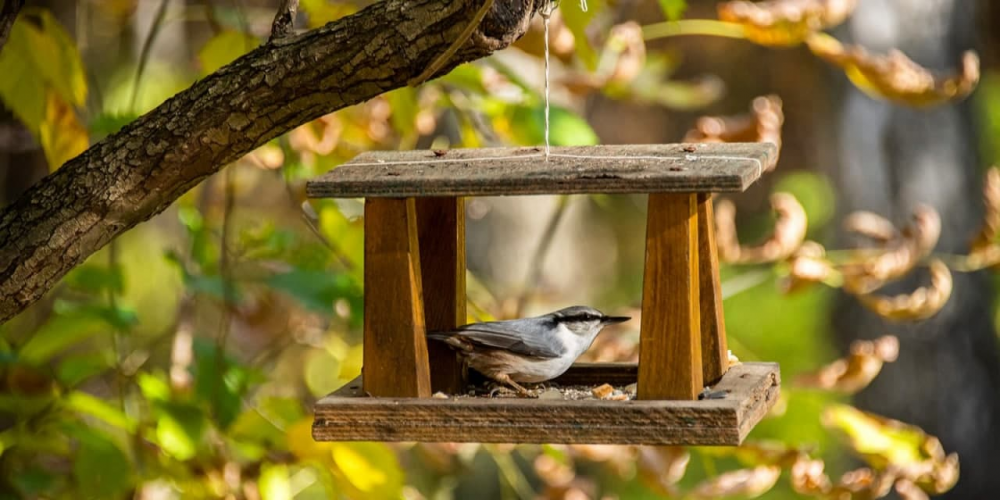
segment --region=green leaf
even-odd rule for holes
[[[188,405],[173,403],[162,404],[159,408],[155,433],[155,441],[164,451],[178,460],[188,460],[196,456],[206,430],[208,426],[205,416],[198,408]]]
[[[292,500],[291,486],[288,467],[286,464],[264,464],[261,468],[260,478],[258,482],[260,495],[262,500]]]
[[[599,142],[597,135],[585,120],[568,109],[556,106],[552,106],[550,110],[550,143],[554,146],[571,146],[594,145]],[[545,125],[544,106],[510,106],[512,135],[517,143],[523,145],[537,145],[544,144],[544,129]]]
[[[335,301],[342,298],[353,299],[359,299],[361,294],[349,275],[307,270],[297,268],[287,273],[274,275],[267,279],[267,284],[272,287],[288,294],[313,311],[328,315],[332,313],[333,305]]]
[[[124,280],[120,268],[110,268],[106,266],[86,263],[71,270],[63,280],[64,284],[79,291],[94,294],[98,294],[109,291],[122,292]]]
[[[401,134],[405,134],[414,131],[416,122],[416,117],[419,110],[419,106],[417,100],[417,90],[411,87],[403,87],[385,94],[390,106],[391,112],[391,122],[396,131]]]
[[[203,75],[208,75],[257,47],[261,43],[257,38],[234,30],[224,30],[208,41],[198,53],[198,57]]]
[[[130,418],[119,409],[114,407],[102,400],[86,393],[78,391],[72,391],[64,400],[67,407],[78,412],[95,417],[111,425],[125,430],[129,432],[134,432],[136,425],[135,421]]]
[[[46,102],[46,87],[45,80],[35,66],[30,46],[28,30],[32,29],[20,17],[10,30],[7,42],[0,53],[0,75],[18,75],[17,78],[0,78],[0,96],[5,104],[28,129],[35,133],[44,118]]]
[[[137,119],[138,115],[131,113],[102,113],[92,118],[88,125],[89,130],[95,137],[100,138],[110,135],[117,132],[125,126]]]
[[[587,29],[592,20],[602,11],[606,8],[606,0],[588,0],[588,10],[584,13],[577,2],[563,2],[559,7],[561,13],[566,26],[573,34],[575,38],[577,55],[588,69],[592,71],[596,68],[598,59],[597,52],[591,44],[587,35]]]
[[[87,498],[118,498],[129,489],[133,481],[132,468],[127,456],[107,435],[94,429],[78,425],[68,425],[65,430],[78,441],[79,445],[73,465],[73,474],[80,492],[86,492]]]
[[[165,402],[169,401],[171,394],[171,389],[165,378],[164,374],[160,373],[155,374],[143,372],[140,372],[137,377],[137,383],[144,397],[148,400],[154,402]]]
[[[687,7],[687,0],[658,0],[664,15],[668,21],[674,21],[680,19],[684,13]]]
[[[28,364],[40,365],[48,361],[55,355],[72,346],[80,343],[94,335],[108,330],[105,322],[91,315],[85,314],[56,315],[40,327],[19,351],[19,358]]]
[[[93,352],[80,355],[66,357],[60,360],[56,367],[56,377],[60,383],[67,387],[74,387],[86,380],[106,370],[112,366],[113,362],[106,354],[110,353]]]
[[[242,399],[254,377],[251,371],[239,365],[228,356],[218,356],[217,346],[207,339],[199,338],[194,341],[195,362],[193,368],[195,380],[195,392],[199,399],[208,404],[220,428],[225,430],[235,421],[241,410]]]

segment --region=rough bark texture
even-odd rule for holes
[[[201,180],[270,139],[312,119],[405,85],[450,46],[482,4],[482,0],[386,0],[327,26],[298,35],[285,37],[264,45],[200,81],[62,166],[57,172],[40,182],[0,213],[0,321],[6,321],[42,296],[68,271],[119,234],[158,213]],[[438,74],[444,74],[462,62],[480,58],[505,47],[522,35],[542,0],[511,0],[496,3],[472,36]]]
[[[272,41],[285,36],[292,32],[294,28],[294,21],[298,7],[299,0],[280,0],[278,9],[272,24],[270,40]]]
[[[869,388],[858,395],[857,402],[864,409],[915,424],[940,437],[947,452],[958,452],[962,463],[962,477],[946,498],[983,498],[1000,489],[1000,370],[997,340],[992,323],[992,287],[986,273],[954,273],[955,289],[948,305],[936,317],[916,325],[890,324],[867,311],[849,297],[842,297],[833,316],[837,332],[844,345],[856,338],[873,338],[890,332],[901,337],[900,360],[888,365]],[[916,203],[931,203],[942,215],[942,235],[937,250],[946,253],[964,253],[982,218],[979,163],[971,102],[966,102],[924,110],[907,109],[872,100],[852,87],[846,86],[839,125],[841,168],[836,173],[842,192],[842,211],[872,210],[904,224]],[[943,72],[956,65],[962,51],[971,48],[976,20],[974,2],[955,0],[870,0],[861,2],[847,29],[851,39],[881,53],[895,46],[920,63]],[[910,279],[888,293],[899,293],[917,287],[918,279]]]
[[[24,4],[24,0],[3,0],[3,4],[0,8],[0,52],[6,42],[13,24],[17,17],[19,11]]]

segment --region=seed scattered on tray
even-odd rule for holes
[[[614,394],[614,388],[609,384],[606,383],[591,390],[595,398],[603,399],[607,399]]]

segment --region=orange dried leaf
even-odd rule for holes
[[[937,211],[926,205],[920,205],[915,209],[912,223],[901,232],[897,238],[886,243],[881,251],[873,255],[864,255],[860,260],[844,265],[841,270],[844,276],[844,286],[848,292],[856,294],[868,294],[881,287],[888,281],[901,277],[908,273],[924,258],[928,256],[936,245],[941,231],[941,222]],[[871,213],[871,218],[879,217]]]
[[[798,385],[848,393],[854,393],[868,386],[880,372],[884,363],[896,361],[898,355],[899,347],[898,339],[893,336],[884,336],[872,341],[860,340],[852,343],[849,356],[843,359],[838,360],[822,368],[817,372],[800,376],[796,381]]]
[[[819,243],[812,241],[805,241],[789,260],[789,274],[781,280],[780,285],[783,293],[791,293],[799,290],[810,284],[826,281],[837,272],[834,268],[832,263],[825,258],[825,250]]]
[[[858,0],[776,0],[760,2],[753,2],[738,0],[720,4],[718,8],[719,19],[743,25],[748,40],[767,46],[792,46],[800,44],[810,35],[816,32],[842,23],[855,7]]]
[[[547,486],[554,487],[564,487],[569,485],[575,477],[575,471],[567,464],[559,461],[547,454],[539,454],[534,461],[534,469],[538,476]]]
[[[806,214],[802,206],[793,195],[786,193],[776,193],[771,196],[771,204],[777,216],[773,233],[764,242],[759,245],[751,247],[740,247],[738,263],[759,263],[780,261],[786,259],[796,251],[805,239],[807,224]]]
[[[772,489],[781,473],[781,468],[773,465],[764,465],[749,469],[743,469],[727,472],[704,481],[697,485],[691,492],[691,498],[712,499],[722,497],[739,495],[744,497],[753,498],[761,495]]]
[[[821,460],[817,459],[813,459],[803,454],[798,457],[792,466],[790,472],[790,480],[793,490],[799,494],[808,495],[822,495],[828,492],[831,487],[831,482],[828,476],[824,472],[825,463]]]
[[[971,254],[978,254],[987,250],[992,244],[1000,230],[1000,170],[995,166],[988,170],[984,182],[983,190],[984,212],[984,220],[982,228],[973,240],[971,246]]]
[[[916,321],[928,319],[938,313],[944,306],[950,297],[953,287],[953,281],[951,273],[945,264],[939,260],[932,260],[929,266],[931,285],[927,287],[921,287],[909,294],[903,294],[892,297],[873,295],[859,295],[858,299],[869,309],[887,319],[894,321]]]
[[[735,221],[735,217],[736,209],[734,204],[729,200],[722,199],[715,204],[714,210],[716,229],[716,241],[720,260],[729,263],[734,263],[738,261],[740,256],[740,251]]]
[[[857,233],[882,243],[886,243],[895,239],[900,235],[892,223],[883,217],[872,212],[864,211],[857,211],[849,215],[844,221],[843,225],[845,230]]]
[[[784,117],[781,99],[775,95],[756,97],[752,103],[751,114],[732,117],[703,117],[698,119],[694,128],[685,135],[684,142],[769,142],[775,144],[779,152],[781,148],[781,133]],[[773,170],[778,160],[777,154],[772,162],[764,167],[765,171]]]
[[[867,468],[863,468],[844,473],[827,496],[831,498],[873,499],[885,497],[890,491],[896,478],[891,474],[877,472]]]
[[[843,69],[850,80],[861,90],[875,98],[888,100],[908,106],[921,107],[932,106],[966,98],[977,85],[980,77],[979,59],[975,52],[969,51],[963,55],[960,73],[946,77],[933,74],[896,49],[883,56],[871,55],[862,47],[845,46],[835,39],[825,34],[818,33],[807,37],[806,42],[812,52],[822,59]]]
[[[685,448],[676,446],[640,446],[638,452],[637,471],[640,479],[653,490],[663,495],[672,497],[678,495],[677,483],[683,478],[690,459],[690,454]]]

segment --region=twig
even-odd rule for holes
[[[745,28],[741,25],[734,23],[709,19],[686,19],[688,20],[669,21],[643,26],[643,36],[646,41],[677,36],[690,36],[694,35],[713,36],[740,39],[746,39]]]
[[[494,0],[485,0],[483,4],[475,14],[463,31],[452,43],[446,51],[433,60],[431,64],[420,74],[407,82],[410,87],[416,87],[423,83],[435,75],[447,61],[451,59],[454,55],[471,36],[474,31],[480,24],[493,5]]]
[[[0,52],[6,42],[13,25],[25,0],[4,0],[3,5],[0,9]]]
[[[271,36],[270,34],[269,43],[277,39],[288,35],[294,29],[294,21],[298,6],[299,0],[280,0],[279,7],[272,23]]]
[[[223,301],[222,317],[220,322],[216,345],[215,359],[218,376],[214,383],[214,399],[218,404],[220,400],[225,369],[225,349],[231,328],[233,297],[233,287],[228,250],[228,243],[233,209],[235,202],[235,183],[233,177],[234,168],[232,164],[225,170],[224,179],[224,208],[220,249],[219,272],[222,283]]]
[[[157,37],[164,20],[169,0],[162,0],[153,20],[152,24],[142,47],[136,73],[133,83],[132,94],[130,99],[129,110],[134,112],[140,83],[148,62],[150,56],[153,43]]]

